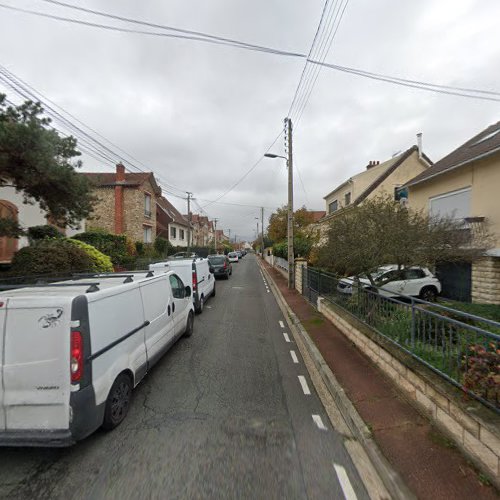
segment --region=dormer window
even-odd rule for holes
[[[337,211],[338,207],[338,200],[335,200],[329,204],[329,213],[333,213],[333,212]]]

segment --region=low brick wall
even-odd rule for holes
[[[476,303],[481,303],[500,304],[500,257],[488,257],[474,262],[472,266],[472,301]]]
[[[500,488],[500,416],[473,399],[464,400],[464,394],[406,353],[398,348],[358,320],[339,308],[319,297],[318,302],[318,311],[324,315],[387,375],[419,410],[426,414],[432,421],[454,440],[457,446]]]

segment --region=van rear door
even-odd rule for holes
[[[32,298],[12,297],[4,302],[0,319],[3,318],[3,364],[2,368],[4,428],[7,432],[12,431],[42,431],[65,430],[69,429],[70,369],[69,363],[70,343],[70,321],[71,299],[67,298],[38,296]]]

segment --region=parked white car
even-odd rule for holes
[[[237,252],[229,252],[227,256],[228,256],[228,258],[231,263],[236,262],[236,263],[239,262],[239,257]]]
[[[398,271],[398,265],[387,265],[379,267],[372,277],[377,286],[382,287],[378,290],[380,295],[386,297],[396,297],[400,295],[414,296],[429,301],[433,301],[441,291],[441,284],[437,278],[430,272],[428,268],[416,266],[400,269]],[[348,294],[352,294],[355,277],[348,277],[340,280],[337,287],[338,292]],[[372,285],[370,281],[366,276],[359,279],[361,287],[368,287]]]
[[[145,273],[100,275],[47,285],[33,286],[0,292],[0,446],[66,446],[86,437],[101,426],[109,430],[120,424],[126,416],[131,402],[132,391],[151,368],[181,335],[191,336],[193,329],[194,314],[190,288],[173,271],[157,275]]]
[[[150,265],[149,269],[157,272],[162,271],[175,271],[185,283],[190,283],[192,290],[192,299],[194,304],[195,312],[199,314],[203,311],[204,305],[208,298],[216,295],[216,287],[214,274],[208,259],[199,257],[194,258],[169,260],[164,262],[155,263]]]

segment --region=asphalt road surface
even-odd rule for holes
[[[123,425],[109,433],[99,431],[71,448],[58,449],[0,448],[0,498],[155,498],[172,499],[183,498],[316,499],[369,498],[343,445],[341,436],[332,428],[324,409],[315,392],[299,352],[273,295],[268,289],[254,256],[248,255],[233,267],[233,276],[227,281],[217,281],[217,296],[207,301],[203,314],[196,317],[194,334],[190,339],[180,339],[136,389],[130,413]]]

